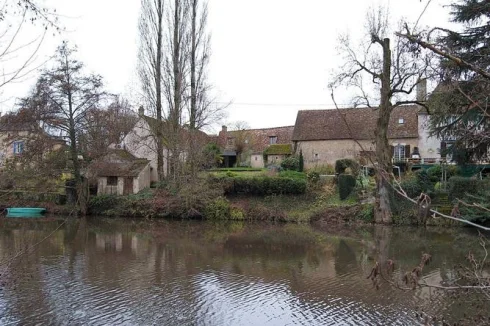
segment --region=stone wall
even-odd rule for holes
[[[305,170],[306,169],[328,164],[334,165],[336,160],[347,158],[359,160],[360,156],[360,151],[375,151],[375,146],[372,140],[362,140],[358,142],[362,145],[362,149],[354,140],[322,140],[320,141],[303,141],[297,142],[296,149],[297,154],[301,148],[303,154]],[[407,138],[405,139],[390,139],[388,144],[392,145],[401,144],[406,145],[410,145],[412,151],[414,146],[418,146],[418,138]]]

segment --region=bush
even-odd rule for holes
[[[205,209],[204,214],[205,218],[213,220],[220,220],[229,219],[229,218],[231,214],[231,210],[229,201],[225,198],[221,197],[218,197],[213,201],[209,203],[208,204]]]
[[[299,158],[296,156],[292,156],[288,157],[281,162],[281,168],[285,170],[299,171]]]
[[[422,188],[420,184],[418,179],[413,177],[403,180],[400,184],[401,187],[411,199],[419,196],[422,191]]]
[[[312,172],[307,173],[307,178],[309,183],[313,184],[317,184],[320,179],[320,174],[317,172],[312,171]]]
[[[350,195],[356,184],[356,179],[354,176],[346,174],[340,174],[338,178],[339,195],[341,200],[345,200]]]
[[[335,166],[335,173],[340,174],[346,173],[345,172],[347,168],[350,168],[352,172],[356,177],[359,172],[360,167],[358,163],[354,160],[350,159],[341,159],[336,161]]]
[[[421,188],[421,191],[426,192],[433,190],[433,184],[427,171],[425,170],[419,170],[415,172],[415,174],[418,183]]]
[[[435,183],[441,180],[442,176],[442,167],[439,165],[435,165],[427,169],[427,174],[429,178],[430,182]]]
[[[464,199],[465,194],[478,194],[483,188],[484,182],[480,180],[470,178],[460,177],[452,177],[448,182],[449,200],[453,201],[457,199]]]
[[[356,216],[357,219],[362,221],[366,223],[374,223],[374,205],[372,204],[365,204],[362,209]]]
[[[90,198],[89,203],[90,213],[96,215],[102,214],[107,210],[111,209],[116,206],[120,202],[120,198],[116,195],[97,195],[99,196],[94,196]]]

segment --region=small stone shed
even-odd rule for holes
[[[122,150],[114,150],[103,158],[92,164],[91,169],[97,180],[97,194],[113,194],[120,195],[135,194],[144,189],[150,187],[151,178],[150,169],[150,161],[146,159],[137,158],[126,151]]]

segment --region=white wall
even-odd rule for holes
[[[158,181],[157,164],[157,152],[156,143],[153,137],[148,124],[144,119],[140,118],[131,132],[126,135],[122,143],[128,152],[139,158],[145,158],[149,160],[151,169],[150,174],[150,179],[152,183]],[[164,174],[167,170],[166,150],[164,150]]]
[[[133,183],[133,192],[136,193],[146,188],[149,188],[151,183],[151,177],[150,168],[148,164],[139,174],[137,178],[134,178]]]
[[[250,164],[252,168],[264,168],[264,165],[263,154],[252,154],[250,160]]]
[[[435,137],[429,136],[428,128],[428,124],[430,120],[430,116],[426,114],[418,114],[418,130],[419,136],[418,145],[421,157],[422,158],[433,158],[440,159],[440,145],[441,141]]]

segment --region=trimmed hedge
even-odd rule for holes
[[[307,184],[306,179],[302,178],[276,177],[263,176],[250,178],[240,177],[233,177],[221,176],[215,177],[211,176],[212,182],[221,184],[226,195],[227,194],[239,194],[262,195],[296,194],[302,194],[306,192]]]
[[[349,196],[356,185],[356,179],[354,176],[347,174],[341,174],[338,176],[338,180],[339,194],[341,200],[344,200]]]

